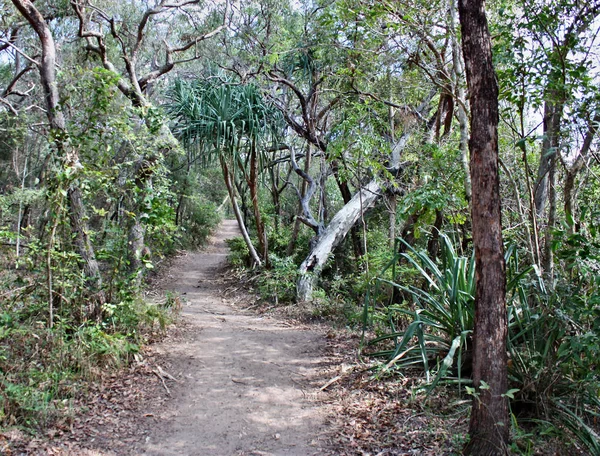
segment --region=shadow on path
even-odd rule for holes
[[[318,404],[308,399],[315,396],[319,372],[328,362],[320,353],[325,344],[323,335],[316,331],[293,327],[284,322],[256,315],[236,308],[222,296],[223,278],[228,250],[225,240],[240,235],[235,221],[225,220],[221,226],[212,243],[205,251],[192,253],[178,259],[170,271],[171,283],[167,288],[184,296],[183,316],[193,327],[184,341],[160,344],[157,348],[169,366],[169,373],[178,380],[168,382],[172,397],[167,411],[158,419],[145,444],[135,454],[168,456],[173,455],[295,455],[302,456],[322,454],[319,438],[325,413]]]

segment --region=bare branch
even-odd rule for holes
[[[23,51],[12,43],[11,41],[7,41],[1,38],[0,37],[0,41],[4,46],[12,48],[26,59],[32,63],[39,67],[41,65],[40,62],[39,62],[34,59],[30,57]]]
[[[1,103],[6,106],[13,115],[18,116],[19,113],[18,112],[16,109],[9,101],[2,97],[0,97],[0,103]]]
[[[3,43],[0,47],[0,52],[3,51],[9,47],[11,45],[8,43],[15,43],[17,38],[18,32],[20,27],[16,26],[15,25],[10,32],[10,36],[7,43],[6,40],[1,40],[4,42]]]
[[[31,70],[32,70],[32,66],[27,66],[14,76],[14,77],[4,90],[0,96],[2,97],[6,97],[10,95],[16,95],[22,97],[27,96],[31,89],[26,92],[22,92],[14,90],[15,86],[21,77],[22,77]]]

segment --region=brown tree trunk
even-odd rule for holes
[[[240,210],[235,197],[235,188],[232,182],[230,173],[227,165],[223,159],[221,159],[221,165],[224,179],[232,205],[234,213],[244,240],[249,251],[250,256],[254,265],[261,267],[262,263],[253,245],[247,230]]]
[[[476,278],[473,377],[476,394],[474,398],[469,430],[470,440],[465,449],[465,454],[476,455],[497,455],[506,454],[510,425],[507,400],[504,396],[508,388],[506,343],[507,335],[507,315],[505,301],[505,269],[502,238],[498,162],[498,89],[492,61],[491,42],[483,0],[459,0],[459,14],[462,31],[463,49],[471,107],[471,137],[469,143],[471,159],[473,244],[475,248]]]
[[[269,269],[268,246],[268,241],[263,221],[260,212],[258,197],[258,160],[256,146],[254,143],[252,146],[250,161],[250,174],[248,183],[252,204],[257,232],[257,236],[262,257],[265,267]]]

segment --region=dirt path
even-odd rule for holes
[[[281,321],[259,316],[237,308],[223,296],[223,276],[228,250],[224,240],[238,235],[236,221],[224,221],[211,246],[203,252],[191,253],[176,260],[169,274],[173,282],[168,288],[183,296],[183,317],[192,325],[184,341],[160,344],[155,349],[162,354],[169,372],[178,381],[166,380],[172,398],[167,405],[168,409],[150,432],[143,447],[136,450],[134,454],[155,455],[228,455],[302,455],[323,454],[322,442],[319,437],[325,413],[316,402],[310,401],[324,380],[319,378],[319,372],[328,362],[318,354],[324,344],[324,335],[313,330],[294,327]]]

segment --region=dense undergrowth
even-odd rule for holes
[[[566,454],[600,454],[598,427],[600,378],[597,361],[599,354],[597,287],[583,280],[575,290],[574,283],[558,276],[551,291],[536,267],[524,266],[516,248],[510,246],[506,251],[509,330],[508,348],[509,366],[509,389],[506,393],[510,405],[513,435],[512,451],[519,454],[532,454],[545,447],[544,439],[552,438],[554,445],[561,441],[559,452]],[[384,360],[383,370],[403,375],[419,367],[424,374],[422,389],[430,395],[439,383],[456,385],[458,395],[477,396],[478,392],[471,386],[472,341],[475,281],[474,258],[458,255],[449,237],[443,235],[441,260],[437,261],[423,251],[406,245],[405,252],[397,253],[375,281],[365,304],[365,319],[380,335],[369,340],[365,351]],[[397,264],[407,264],[417,272],[417,279],[406,280],[406,276],[396,269]]]
[[[32,238],[26,239],[28,248],[18,259],[19,267],[15,268],[14,246],[4,246],[2,271],[0,275],[1,294],[0,299],[0,428],[15,426],[31,431],[43,429],[59,418],[69,418],[74,412],[71,407],[72,399],[84,397],[88,382],[94,382],[128,364],[144,344],[162,337],[166,328],[176,316],[179,298],[168,294],[157,299],[147,300],[143,298],[143,288],[138,288],[134,279],[137,272],[129,269],[125,244],[110,251],[111,241],[109,236],[100,255],[104,279],[105,298],[100,319],[88,318],[89,298],[77,256],[54,248],[50,253]],[[192,246],[198,246],[216,225],[219,217],[212,215],[198,220],[192,231],[197,236]],[[175,245],[186,246],[184,238],[174,233],[173,239],[179,243],[172,243],[166,250],[155,249],[154,258],[157,263],[172,253]],[[48,289],[53,293],[53,309],[49,308]],[[144,266],[147,272],[154,268],[148,258]],[[48,287],[48,271],[51,275],[52,287]],[[51,259],[50,270],[46,262],[47,257]]]

